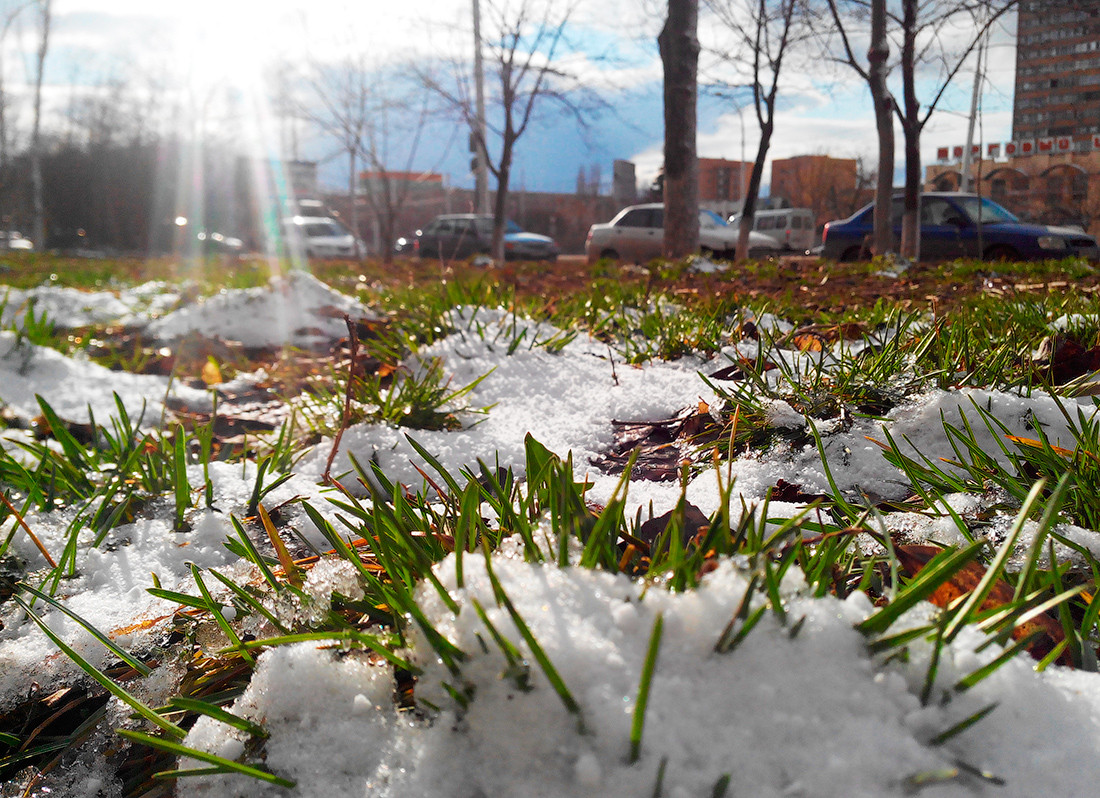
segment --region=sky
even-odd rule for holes
[[[464,711],[443,686],[455,681],[418,633],[401,653],[423,669],[414,689],[421,713],[397,712],[393,668],[365,651],[317,640],[269,648],[242,693],[228,700],[224,709],[264,728],[263,766],[296,785],[285,792],[240,775],[193,776],[178,782],[180,798],[287,795],[296,798],[472,798],[483,795],[559,798],[720,795],[765,798],[939,798],[1091,795],[1100,776],[1100,674],[1053,665],[1040,672],[1025,652],[965,690],[959,682],[995,661],[1002,649],[970,626],[936,652],[924,636],[909,641],[907,657],[873,653],[855,626],[877,610],[864,594],[815,596],[794,565],[776,588],[787,619],[768,609],[744,557],[722,559],[696,590],[679,591],[602,571],[524,561],[521,543],[506,540],[492,558],[498,591],[481,556],[447,557],[434,568],[454,607],[424,584],[417,591],[418,607],[437,629],[466,653],[460,683],[474,695]],[[763,405],[771,426],[805,429],[809,421],[783,400],[785,375],[822,370],[890,338],[891,330],[807,353],[733,334],[742,319],[729,319],[729,337],[719,354],[631,364],[601,341],[578,335],[557,348],[534,343],[561,339],[560,331],[496,307],[454,308],[451,333],[407,359],[411,371],[436,358],[456,386],[484,377],[462,401],[488,414],[464,413],[460,431],[415,431],[416,439],[456,478],[480,458],[523,475],[526,433],[574,464],[590,485],[585,499],[601,505],[625,488],[627,518],[661,516],[683,497],[709,517],[721,504],[720,480],[733,485],[732,512],[754,512],[763,534],[802,511],[801,503],[773,500],[759,519],[768,491],[782,479],[809,495],[832,489],[901,501],[911,486],[866,437],[904,441],[935,463],[955,455],[944,425],[977,404],[1025,438],[1040,424],[1053,445],[1073,446],[1065,419],[1096,410],[1091,401],[986,389],[928,389],[908,397],[882,418],[818,419],[828,471],[815,447],[769,446],[691,475],[685,486],[633,477],[626,486],[599,466],[617,420],[657,421],[722,401],[717,391],[737,386],[717,373],[740,359],[783,363],[765,374],[774,396]],[[124,323],[170,348],[184,336],[235,337],[247,332],[253,345],[310,344],[341,335],[330,308],[369,318],[370,311],[301,271],[263,288],[223,291],[201,303],[183,298],[180,287],[160,283],[90,295],[49,286],[13,293],[0,311],[0,396],[12,417],[31,420],[40,394],[66,420],[108,422],[118,399],[155,429],[170,395],[176,407],[209,408],[209,393],[158,375],[131,375],[34,345],[15,334],[29,299],[61,327]],[[237,607],[212,570],[239,584],[262,585],[262,576],[223,545],[249,501],[256,466],[218,462],[188,467],[190,485],[210,478],[213,508],[194,506],[187,531],[175,530],[170,502],[149,502],[138,518],[97,541],[89,530],[72,543],[75,575],[62,581],[57,606],[35,605],[46,626],[97,668],[111,657],[86,628],[94,626],[130,653],[160,652],[148,677],[126,677],[126,690],[151,706],[163,706],[189,669],[162,649],[180,605],[148,593],[155,577],[162,588],[198,596],[197,571],[239,635],[272,636],[276,627]],[[72,679],[77,667],[8,599],[0,603],[0,708],[25,699],[32,681],[44,696]],[[136,727],[128,708],[114,698],[84,744],[34,784],[40,795],[109,796],[120,794],[118,726]],[[997,541],[1014,525],[1014,512],[997,492],[949,494],[927,512],[884,511],[875,523],[906,540],[964,544],[952,513]],[[390,480],[425,490],[426,464],[397,428],[358,423],[343,434],[334,471],[371,459]],[[338,527],[336,495],[318,483],[332,445],[326,438],[295,465],[293,476],[265,499],[298,534],[327,549],[324,538],[293,502],[302,498]],[[288,626],[325,614],[336,592],[352,600],[363,594],[356,572],[348,562],[327,557],[307,571],[303,599],[264,602]],[[181,742],[193,750],[256,764],[255,748],[238,727],[204,716]],[[24,520],[47,552],[68,547],[72,508],[28,512]],[[578,707],[569,712],[499,597],[502,589]],[[47,570],[38,546],[9,518],[0,537],[36,577]],[[746,597],[762,618],[731,652],[714,648]],[[936,610],[919,601],[887,630],[891,634],[932,623]],[[639,702],[641,675],[659,618],[662,628],[647,702]],[[524,690],[492,638],[511,640],[530,679]],[[30,439],[29,425],[4,428],[0,447],[34,465],[17,445]],[[1060,522],[1058,533],[1099,555],[1095,531]],[[194,638],[208,651],[226,644],[211,621],[197,625]],[[776,342],[792,325],[764,313],[753,321]],[[267,377],[261,371],[218,388],[239,393]],[[976,423],[979,446],[1005,462],[993,436]],[[1034,543],[1038,523],[1022,522],[1017,553]],[[633,762],[630,729],[639,712],[645,721]],[[19,774],[6,787],[21,793],[30,774]],[[286,314],[286,324],[246,324]],[[181,770],[201,767],[182,757]],[[665,316],[678,310],[662,299]]]
[[[451,0],[399,4],[355,3],[345,0],[197,1],[186,3],[151,3],[134,0],[56,0],[46,76],[47,103],[60,110],[78,93],[112,78],[187,94],[189,104],[208,113],[209,96],[232,88],[251,120],[239,140],[254,152],[294,151],[303,159],[320,161],[322,180],[336,188],[347,181],[338,143],[318,137],[306,122],[292,124],[273,112],[263,81],[277,64],[296,68],[353,53],[376,64],[411,63],[427,68],[439,56],[465,58],[472,48],[470,3]],[[662,162],[661,69],[654,39],[662,21],[659,2],[575,0],[570,39],[570,67],[599,89],[604,105],[579,124],[573,117],[546,106],[517,146],[513,188],[572,192],[579,169],[599,168],[608,191],[613,159],[634,161],[640,185],[648,184]],[[770,157],[821,153],[873,162],[877,146],[866,88],[853,73],[839,70],[819,56],[788,62]],[[742,93],[738,102],[703,94],[699,108],[698,152],[701,157],[754,158],[759,137],[751,100]],[[1013,18],[996,28],[988,62],[977,141],[1005,141],[1010,135],[1014,61]],[[472,186],[465,135],[456,135],[457,124],[450,118],[429,130],[413,161],[414,169],[443,172],[450,185]],[[933,163],[937,147],[964,143],[974,70],[969,63],[959,74],[922,138],[924,163]],[[23,11],[14,32],[24,52],[7,60],[8,81],[17,81],[27,65],[34,32],[33,15]],[[719,43],[721,27],[704,17],[700,32],[704,42]],[[717,75],[704,57],[705,81]]]

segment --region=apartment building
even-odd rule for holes
[[[1076,149],[1091,148],[1091,136],[1100,132],[1100,0],[1020,0],[1018,12],[1016,67],[1012,139],[1018,142],[1056,137],[1072,137]]]
[[[1012,141],[976,145],[970,171],[972,185],[1026,219],[1048,223],[1078,225],[1095,234],[1100,228],[1100,0],[1020,0],[1018,7],[1017,49]],[[962,182],[961,159],[963,147],[958,144],[938,147],[938,162],[926,170],[926,189],[956,190]]]

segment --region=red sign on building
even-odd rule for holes
[[[1054,137],[1045,137],[1038,139],[1038,151],[1041,153],[1048,153],[1053,151],[1054,147]]]
[[[1000,143],[988,143],[987,146],[987,157],[992,158],[996,158],[1000,156]]]
[[[1072,148],[1072,138],[1067,136],[1062,136],[1057,138],[1056,143],[1057,150],[1060,152],[1069,152]]]
[[[937,159],[940,161],[947,161],[949,157],[949,147],[941,147],[937,149]]]
[[[1005,144],[1005,154],[1008,156],[1016,156],[1019,152],[1019,143],[1014,141]]]
[[[1035,153],[1035,141],[1030,139],[1028,140],[1024,140],[1020,142],[1020,153],[1023,155],[1030,155]]]
[[[952,153],[954,158],[960,158],[963,156],[964,148],[961,146],[954,146]]]
[[[1093,134],[1092,139],[1092,145],[1093,149],[1100,149],[1100,134]]]

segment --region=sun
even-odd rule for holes
[[[191,93],[199,102],[207,102],[215,95],[226,92],[254,92],[260,90],[264,73],[279,56],[283,35],[280,15],[265,13],[250,2],[216,2],[209,0],[187,3],[175,14],[173,38],[176,50],[174,59],[181,88]]]

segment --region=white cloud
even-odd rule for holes
[[[193,0],[187,3],[150,3],[146,0],[56,0],[51,60],[55,94],[63,81],[78,82],[77,72],[109,71],[130,62],[149,72],[185,74],[205,82],[257,80],[259,71],[270,61],[307,63],[308,59],[365,53],[374,61],[422,59],[437,53],[466,58],[472,46],[470,0],[421,0],[416,3],[366,3],[347,0]],[[873,159],[878,147],[865,85],[852,73],[822,58],[788,62],[771,150],[771,158],[813,153]],[[591,87],[606,94],[613,105],[619,93],[649,89],[655,108],[642,110],[648,120],[659,119],[661,69],[655,41],[666,11],[661,0],[608,0],[600,4],[580,2],[575,9],[570,66]],[[1004,141],[1009,137],[1014,74],[1014,19],[997,26],[991,39],[981,135],[985,141]],[[744,110],[742,119],[734,111],[700,121],[698,150],[701,156],[717,156],[753,160],[759,135],[752,109]],[[929,122],[921,143],[925,163],[934,162],[936,147],[963,143],[965,131],[973,67],[971,58],[943,99],[943,108]],[[650,181],[662,162],[662,142],[656,138],[633,153],[640,181]],[[600,126],[607,151],[615,151],[615,123]],[[28,24],[22,47],[28,52],[34,39]],[[949,32],[956,44],[969,36],[961,29]],[[922,103],[931,99],[927,85],[922,85]],[[555,153],[539,152],[522,157],[554,157]],[[8,58],[11,73],[22,59]],[[898,165],[902,159],[901,136],[898,130]],[[576,164],[561,164],[570,173]]]

